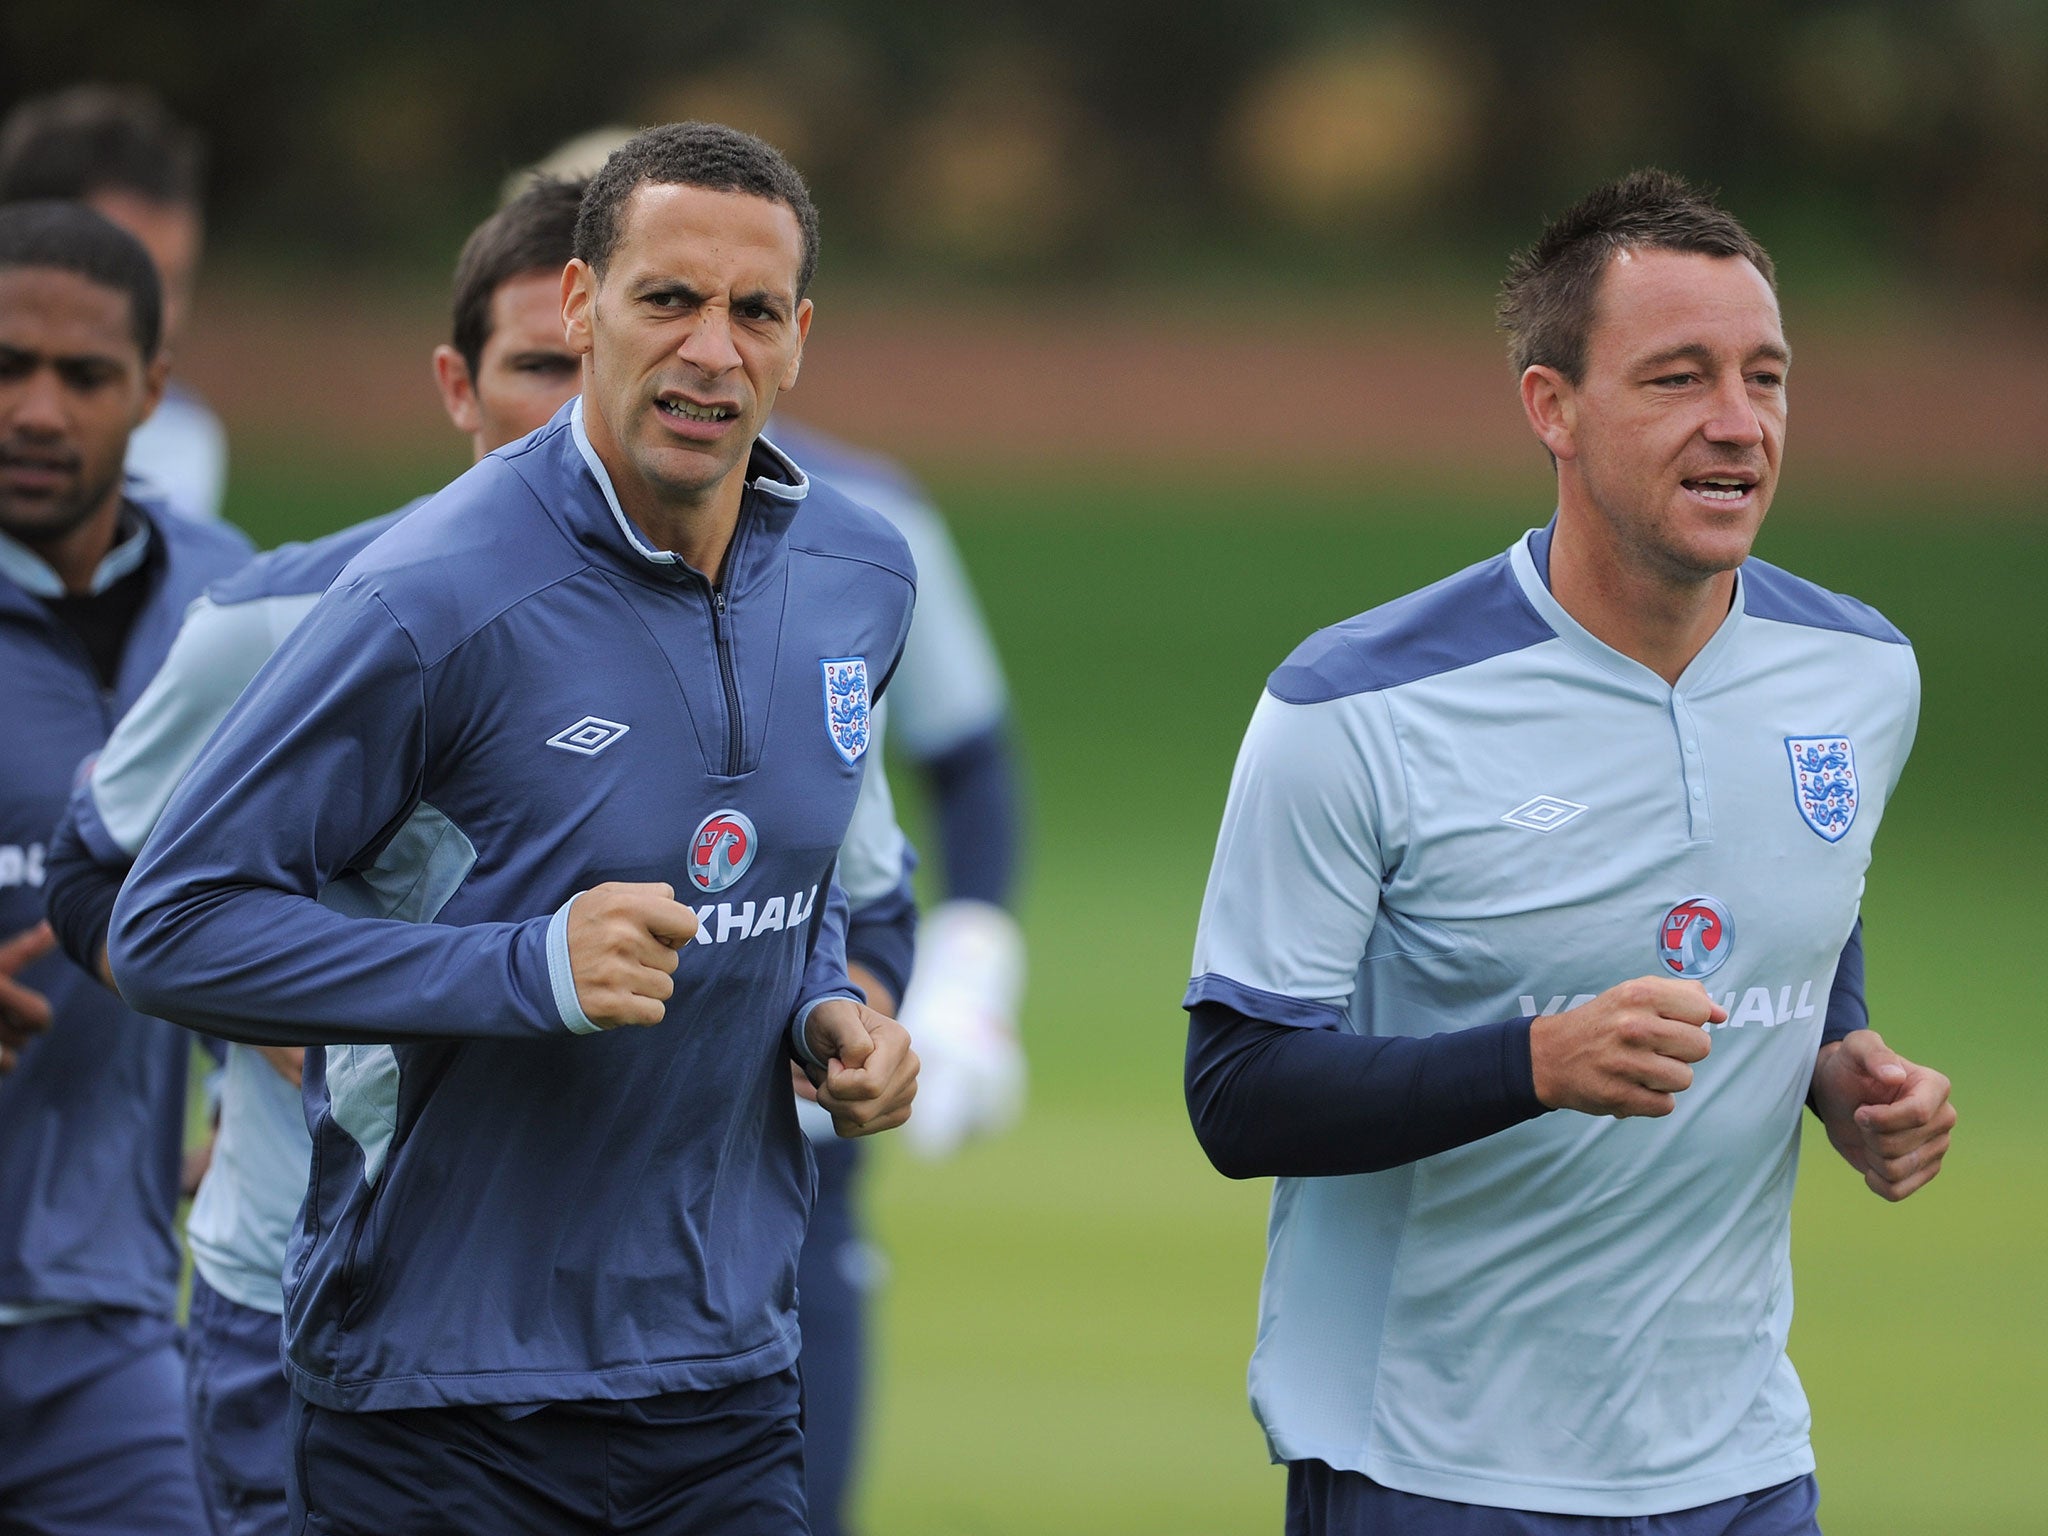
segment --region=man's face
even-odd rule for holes
[[[658,501],[696,506],[743,467],[779,393],[795,383],[812,307],[795,294],[803,247],[797,217],[786,205],[753,195],[650,183],[634,191],[624,211],[621,237],[601,278],[581,262],[572,263],[563,280],[563,314],[571,347],[586,357],[585,409],[601,415],[603,428]]]
[[[129,435],[153,409],[162,391],[164,362],[145,366],[133,332],[129,296],[72,272],[38,267],[0,269],[0,530],[32,546],[52,544],[76,530],[118,494]]]
[[[163,297],[162,350],[170,351],[180,336],[190,308],[202,246],[203,226],[197,210],[177,203],[162,202],[127,191],[108,189],[89,194],[86,204],[141,242],[159,271]]]
[[[1565,396],[1571,451],[1567,465],[1618,542],[1642,564],[1675,580],[1694,580],[1735,567],[1746,557],[1774,494],[1784,442],[1788,354],[1775,297],[1761,273],[1747,260],[1658,250],[1620,252],[1609,265],[1600,287],[1583,380]]]
[[[506,280],[491,295],[489,331],[473,378],[461,354],[445,344],[436,351],[436,370],[445,404],[458,429],[470,435],[478,458],[543,426],[581,386],[580,360],[565,341],[562,318],[560,273],[553,268],[533,270]]]

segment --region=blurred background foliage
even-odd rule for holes
[[[1402,279],[1436,270],[1444,252],[1503,249],[1595,181],[1647,159],[1715,183],[1778,241],[1826,253],[1837,279],[1898,276],[1971,290],[2048,292],[2048,7],[2026,0],[1728,0],[1713,8],[1600,0],[1555,7],[1496,0],[1033,1],[761,0],[741,8],[595,0],[570,8],[534,0],[185,0],[66,0],[0,9],[0,105],[79,78],[147,79],[213,140],[211,193],[220,249],[267,263],[439,268],[506,174],[592,124],[709,116],[754,129],[781,145],[812,179],[826,218],[831,282],[878,270],[974,283],[1255,271],[1291,280],[1378,270]]]

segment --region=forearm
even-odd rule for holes
[[[977,900],[1007,907],[1013,897],[1017,877],[1022,809],[1014,752],[1004,723],[998,723],[921,764],[932,794],[939,833],[946,897]]]
[[[561,923],[550,919],[457,926],[342,915],[305,896],[265,887],[153,878],[146,861],[115,906],[109,947],[113,971],[124,997],[138,1010],[228,1040],[257,1045],[372,1044],[442,1038],[544,1038],[566,1032],[560,986],[568,980],[566,943],[550,943]]]
[[[812,919],[809,947],[788,1034],[791,1055],[817,1082],[825,1061],[812,1047],[805,1030],[812,1012],[823,1002],[836,997],[859,1000],[862,995],[849,976],[846,949],[848,910],[845,897],[835,878],[817,905]]]
[[[1191,1008],[1185,1079],[1186,1100],[1198,1139],[1217,1170],[1233,1178],[1337,1176],[1382,1171],[1482,1139],[1545,1112],[1535,1093],[1527,1018],[1417,1038],[1360,1036],[1343,1031],[1266,1023],[1214,1001]]]
[[[1862,936],[1863,924],[1859,915],[1852,927],[1850,936],[1839,958],[1823,1021],[1822,1042],[1817,1053],[1807,1099],[1808,1106],[1825,1122],[1827,1114],[1819,1094],[1824,1069],[1831,1054],[1849,1034],[1870,1027],[1865,991],[1865,963]]]
[[[74,818],[68,814],[55,832],[47,859],[44,896],[46,913],[62,949],[80,967],[104,980],[102,968],[111,916],[127,870],[126,862],[111,866],[96,857],[80,835]]]
[[[905,994],[914,960],[918,915],[910,878],[912,862],[906,859],[901,879],[892,891],[849,911],[845,944],[846,960],[870,973],[894,1000]]]

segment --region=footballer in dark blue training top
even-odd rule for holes
[[[544,430],[483,461],[353,560],[235,707],[164,811],[114,912],[109,958],[124,992],[150,1010],[244,1042],[392,1045],[363,1062],[338,1050],[308,1069],[314,1173],[285,1274],[294,1524],[329,1531],[801,1531],[804,1525],[794,1274],[813,1177],[787,1082],[794,1056],[843,1135],[883,1131],[907,1120],[918,1064],[900,1024],[864,1007],[847,980],[835,862],[861,790],[877,700],[901,655],[915,587],[908,549],[886,522],[817,485],[758,435],[778,394],[795,382],[811,311],[816,215],[796,171],[758,139],[710,124],[649,129],[613,154],[585,194],[562,305],[584,389]],[[371,914],[403,879],[401,917]]]
[[[159,279],[142,245],[80,202],[24,202],[0,208],[0,720],[0,1090],[0,1529],[63,1533],[162,1532],[182,1536],[204,1529],[183,1413],[183,1373],[174,1321],[180,1267],[174,1228],[191,1037],[138,1014],[52,946],[42,913],[48,842],[79,769],[153,677],[189,602],[248,558],[239,533],[185,519],[124,491],[122,466],[130,435],[163,391]]]

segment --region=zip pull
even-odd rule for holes
[[[721,616],[725,615],[727,607],[726,597],[721,587],[713,587],[712,594],[715,612]]]

